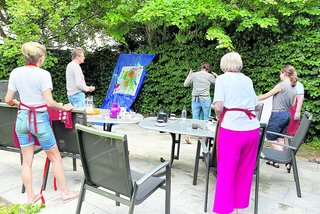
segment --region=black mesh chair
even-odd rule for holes
[[[78,123],[85,125],[87,124],[85,110],[73,109],[72,112],[72,128],[65,128],[65,124],[59,120],[52,121],[52,127],[57,143],[60,153],[62,157],[68,157],[72,158],[73,164],[73,171],[77,171],[76,163],[76,159],[80,159],[80,157],[77,142],[76,132],[75,128],[75,124]],[[50,164],[51,164],[50,160],[48,160],[48,164],[45,171],[43,181],[43,190],[47,189],[46,188],[48,175],[49,175]],[[57,189],[56,180],[54,177],[54,188],[55,192]]]
[[[77,170],[76,165],[76,159],[80,159],[77,143],[76,131],[74,127],[76,123],[82,124],[83,125],[87,125],[85,110],[72,109],[72,124],[73,128],[69,129],[70,128],[65,128],[65,124],[62,122],[58,120],[54,121],[52,121],[52,127],[57,143],[60,152],[62,157],[71,157],[73,161],[73,170],[75,171]]]
[[[115,201],[117,205],[124,204],[129,206],[129,213],[133,213],[134,207],[142,202],[160,187],[166,190],[165,197],[165,213],[170,214],[171,176],[171,169],[168,162],[162,163],[147,174],[141,174],[130,169],[127,142],[127,136],[110,132],[103,131],[77,124],[76,123],[77,136],[80,156],[84,172],[84,177],[78,202],[76,213],[80,213],[83,201],[84,201],[86,189],[106,197]],[[153,175],[164,168],[165,170],[165,178],[152,177]]]
[[[8,82],[10,81],[6,80],[0,80],[0,102],[5,102],[5,96],[7,92],[8,86]],[[17,91],[14,96],[15,99],[20,100],[19,95],[19,94]]]
[[[260,131],[259,144],[257,156],[255,170],[254,172],[255,176],[255,199],[254,210],[254,214],[257,214],[258,212],[258,201],[259,191],[260,173],[260,158],[262,150],[264,145],[266,133],[267,124],[263,123],[261,123],[260,126]]]
[[[258,108],[260,110],[255,111],[257,119],[260,121],[260,120],[262,116],[263,111],[264,103],[259,103]]]
[[[15,106],[8,106],[8,105],[4,103],[0,103],[0,122],[1,120],[0,127],[0,150],[1,150],[18,153],[20,154],[20,161],[22,165],[22,156],[20,148],[15,147],[12,134],[16,119],[17,113],[17,107]],[[36,146],[34,151],[34,155],[35,154],[39,153],[43,149],[40,147]],[[26,192],[25,191],[25,189],[23,185],[22,187],[22,193]]]
[[[262,158],[266,160],[276,162],[282,164],[291,164],[293,169],[294,180],[296,184],[297,195],[300,199],[301,197],[301,192],[299,179],[296,159],[296,155],[301,145],[304,141],[307,133],[312,121],[312,116],[309,112],[305,112],[302,119],[301,120],[297,132],[294,136],[290,136],[278,133],[268,131],[267,133],[275,134],[276,135],[281,136],[288,140],[288,144],[281,144],[274,142],[269,142],[272,144],[280,145],[285,147],[285,150],[282,151],[276,150],[269,148],[263,148],[261,155],[261,159]]]

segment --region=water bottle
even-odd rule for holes
[[[184,104],[181,116],[182,120],[186,120],[187,116],[186,106]]]

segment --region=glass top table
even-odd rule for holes
[[[214,138],[215,134],[216,126],[216,122],[210,122],[202,120],[186,119],[176,118],[178,119],[169,119],[164,127],[157,126],[157,117],[147,117],[140,121],[138,125],[143,128],[157,131],[169,133],[171,135],[172,139],[171,157],[170,164],[172,165],[174,159],[179,159],[180,148],[181,134],[190,135],[194,136],[210,138]],[[197,124],[198,128],[193,130],[192,126],[193,124]],[[178,134],[178,139],[177,137]]]
[[[107,131],[111,131],[113,123],[114,124],[131,124],[138,123],[143,119],[143,115],[141,114],[136,113],[132,112],[127,112],[120,116],[122,117],[118,118],[110,118],[106,109],[97,109],[100,111],[99,114],[93,115],[87,115],[87,122],[98,123],[103,123],[104,125],[104,130]]]

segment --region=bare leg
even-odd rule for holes
[[[272,144],[271,146],[273,149],[283,151],[284,149],[284,147],[279,145]],[[285,144],[285,142],[283,138],[277,138],[277,142],[281,144]]]
[[[52,164],[53,170],[54,175],[58,182],[61,193],[62,200],[67,200],[78,196],[80,192],[70,191],[68,188],[66,181],[64,170],[63,168],[61,156],[57,146],[52,147],[54,148],[45,151]]]
[[[186,135],[185,137],[185,141],[187,144],[191,144],[191,139],[189,135]]]
[[[34,145],[30,145],[32,146],[22,147],[21,150],[23,159],[21,176],[22,176],[23,183],[26,189],[28,199],[28,203],[34,203],[39,196],[37,195],[35,195],[33,188],[32,170],[32,166],[34,155]]]
[[[232,213],[230,214],[238,214],[238,209],[234,209]]]

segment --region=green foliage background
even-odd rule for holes
[[[319,89],[320,79],[319,73],[320,69],[319,58],[320,60],[319,44],[319,38],[320,34],[305,34],[304,39],[308,36],[307,40],[296,42],[296,40],[283,42],[270,46],[267,44],[256,44],[255,48],[248,47],[241,39],[235,41],[236,49],[242,56],[244,64],[243,72],[253,80],[256,93],[259,94],[264,93],[273,88],[279,81],[279,72],[281,67],[286,64],[291,64],[296,67],[301,81],[304,85],[305,89],[305,99],[302,111],[310,111],[313,115],[313,120],[311,133],[319,137],[320,129],[319,119],[320,105],[320,93]],[[146,80],[142,89],[134,106],[137,111],[151,114],[162,108],[168,109],[179,114],[184,104],[188,107],[189,113],[191,112],[191,87],[187,88],[183,88],[183,83],[188,73],[190,68],[197,69],[202,61],[208,61],[212,66],[212,71],[221,74],[219,67],[219,60],[226,52],[215,48],[215,45],[209,43],[201,45],[197,44],[185,44],[170,42],[153,48],[149,47],[141,48],[140,52],[156,53],[157,57],[152,65],[149,66]],[[210,94],[213,95],[213,87]]]
[[[279,69],[285,64],[291,64],[296,67],[301,81],[305,87],[305,99],[302,111],[308,111],[312,113],[314,117],[310,132],[315,138],[319,137],[320,129],[319,119],[320,105],[320,92],[319,88],[320,80],[319,74],[320,68],[320,53],[319,49],[320,45],[320,33],[314,32],[312,33],[307,32],[290,36],[284,41],[271,45],[267,42],[262,42],[258,40],[249,44],[247,35],[235,35],[233,40],[237,51],[241,54],[244,64],[243,72],[253,79],[255,89],[257,94],[264,93],[271,89],[275,84],[279,82]],[[190,115],[191,112],[191,87],[184,88],[183,83],[188,73],[190,68],[197,70],[203,61],[207,61],[212,65],[211,71],[221,74],[219,67],[220,58],[228,51],[217,49],[214,42],[206,41],[202,43],[183,43],[175,41],[169,41],[157,46],[143,45],[136,49],[136,53],[152,53],[156,54],[154,61],[148,67],[147,77],[135,103],[131,107],[136,111],[148,115],[155,115],[160,108],[164,108],[172,111],[179,115],[183,106],[186,105]],[[95,99],[95,105],[99,106],[102,104],[110,82],[119,52],[111,49],[111,47],[106,47],[91,53],[87,52],[85,63],[81,65],[84,73],[87,84],[96,86],[96,90],[93,94]],[[52,59],[48,68],[52,76],[54,87],[53,95],[57,101],[67,103],[65,76],[65,70],[67,65],[71,59],[70,51],[55,51],[51,50],[50,53]],[[18,64],[14,63],[5,68],[15,67]],[[213,97],[213,86],[211,89],[211,97]],[[1,77],[5,80],[9,75]]]
[[[278,70],[285,64],[291,64],[296,67],[300,78],[305,87],[305,101],[302,109],[313,113],[314,118],[310,131],[315,138],[320,135],[319,111],[320,99],[319,81],[320,65],[320,0],[314,0],[197,0],[150,0],[146,1],[136,0],[125,1],[121,0],[108,1],[90,0],[83,1],[73,0],[2,0],[0,6],[0,79],[8,79],[11,69],[24,63],[19,50],[22,43],[30,40],[43,42],[49,50],[44,67],[52,73],[55,99],[61,102],[67,102],[65,83],[65,69],[70,60],[70,51],[57,51],[64,47],[83,47],[94,51],[86,53],[87,58],[82,67],[88,84],[96,86],[97,90],[93,93],[96,106],[100,106],[104,99],[119,52],[156,53],[155,61],[148,67],[149,72],[144,85],[133,107],[137,111],[147,114],[155,114],[159,108],[166,108],[179,114],[184,104],[190,111],[191,88],[183,88],[183,82],[190,68],[197,69],[202,61],[207,61],[212,64],[212,71],[220,74],[219,61],[222,55],[231,50],[236,50],[242,55],[244,63],[243,72],[252,78],[257,94],[268,92],[279,80]],[[92,42],[98,36],[104,38],[110,36],[121,45],[112,48],[107,46],[97,50],[96,43]]]

